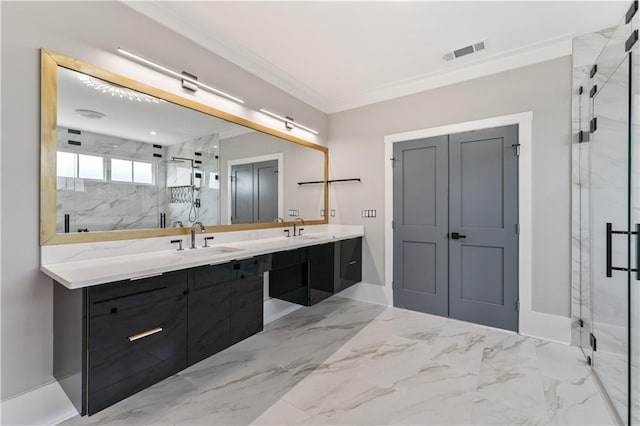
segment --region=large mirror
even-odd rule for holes
[[[43,49],[42,54],[42,162],[41,244],[53,244],[161,236],[186,233],[193,223],[201,221],[211,232],[283,226],[274,222],[281,219],[288,223],[301,216],[308,224],[328,223],[323,215],[327,207],[327,149],[246,120]]]

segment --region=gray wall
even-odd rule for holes
[[[344,184],[331,186],[330,200],[331,208],[336,208],[336,217],[331,219],[331,223],[365,224],[365,244],[363,255],[363,281],[376,284],[384,283],[384,161],[384,136],[391,134],[528,111],[533,111],[533,306],[536,311],[565,316],[569,316],[570,308],[570,149],[571,127],[571,57],[562,58],[490,76],[330,115],[329,124],[330,178],[362,177],[362,184]],[[361,209],[378,209],[378,216],[374,219],[361,219]]]
[[[10,2],[2,1],[1,6],[2,115],[1,202],[2,207],[1,240],[2,247],[1,294],[2,400],[52,381],[52,281],[39,272],[39,196],[40,106],[39,83],[40,71],[39,48],[44,47],[120,73],[132,72],[140,68],[114,54],[116,46],[126,47],[178,70],[184,69],[198,74],[201,80],[244,98],[251,109],[277,104],[285,113],[294,112],[297,119],[320,131],[321,135],[327,135],[327,119],[324,114],[135,12],[118,2]]]

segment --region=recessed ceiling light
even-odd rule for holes
[[[95,119],[101,119],[106,117],[106,115],[100,112],[92,110],[86,109],[76,109],[75,112],[81,116],[86,118]]]
[[[218,148],[217,144],[216,146],[213,146],[213,148]]]
[[[157,135],[157,132],[155,131],[150,131],[150,134],[153,135]]]

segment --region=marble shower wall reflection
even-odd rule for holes
[[[206,224],[220,224],[219,217],[219,206],[220,188],[218,134],[215,134],[196,138],[178,145],[167,146],[167,173],[166,184],[169,195],[169,202],[167,208],[167,226],[171,226],[172,222],[179,221],[186,226],[196,221]],[[193,164],[187,160],[172,160],[172,158],[180,158],[193,160]],[[200,208],[196,207],[195,201],[200,199]]]
[[[57,143],[58,152],[92,156],[101,158],[103,162],[102,179],[91,179],[75,177],[62,177],[59,169],[57,180],[57,232],[64,232],[64,215],[69,213],[71,233],[86,229],[90,231],[102,231],[126,229],[154,228],[159,226],[159,214],[166,209],[169,201],[164,185],[166,178],[166,166],[163,160],[166,156],[166,147],[157,148],[150,144],[84,131],[59,127]],[[137,161],[152,164],[155,180],[153,184],[139,184],[128,182],[114,182],[107,179],[112,173],[112,159]]]
[[[197,219],[206,224],[219,224],[219,179],[217,134],[196,138],[179,144],[164,146],[141,142],[80,130],[58,127],[57,152],[91,156],[102,159],[102,179],[57,176],[57,233],[65,232],[65,214],[69,215],[69,232],[76,232],[80,230],[97,231],[154,228],[161,227],[160,214],[166,214],[166,227],[179,220],[187,227]],[[112,179],[113,169],[112,159],[151,164],[153,183],[122,182]],[[182,187],[185,196],[180,198],[171,197],[175,187]],[[194,160],[190,161],[171,161],[172,156]],[[194,208],[194,199],[200,199],[200,208]],[[73,173],[77,176],[82,167],[82,163]]]

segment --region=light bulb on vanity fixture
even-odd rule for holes
[[[181,80],[183,89],[184,88],[194,92],[199,88],[206,90],[216,95],[222,96],[226,98],[242,104],[245,104],[243,100],[220,90],[200,82],[195,75],[185,72],[179,73],[157,63],[119,47],[116,49],[121,54],[143,64],[177,78]]]
[[[315,130],[297,123],[291,117],[287,116],[283,116],[273,113],[263,108],[259,111],[267,115],[280,120],[284,122],[286,129],[291,130],[295,127],[317,135],[320,133]]]

